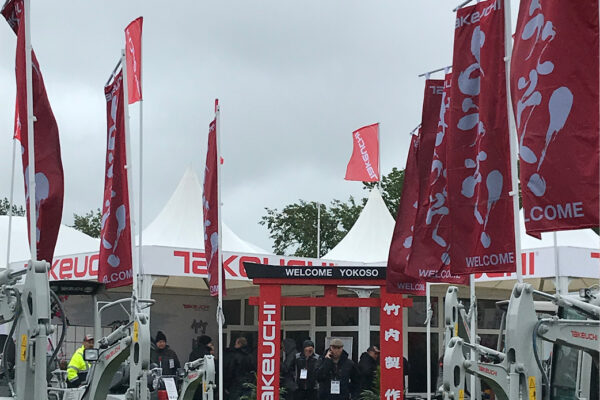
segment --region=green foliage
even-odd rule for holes
[[[101,222],[102,214],[99,208],[96,211],[92,210],[84,215],[73,214],[74,219],[74,223],[72,227],[92,237],[96,238],[100,238]]]
[[[266,213],[259,222],[262,225],[266,226],[274,243],[273,249],[276,254],[304,257],[317,257],[317,219],[318,203],[310,202],[300,199],[298,202],[284,206],[282,210],[265,208]],[[328,204],[320,204],[321,218],[320,230],[321,234],[320,252],[319,257],[324,255],[337,245],[353,226],[367,201],[366,197],[356,201],[352,196],[345,202],[335,199]],[[391,214],[395,217],[397,210],[404,180],[404,171],[394,168],[391,173],[383,177],[381,185],[383,191],[382,196]],[[378,184],[363,182],[363,189],[369,190]]]
[[[381,373],[380,366],[378,366],[373,380],[373,386],[372,390],[363,390],[359,396],[360,400],[380,400],[380,377]]]
[[[0,201],[0,215],[8,215],[9,209],[13,210],[12,211],[12,215],[17,216],[24,216],[26,212],[26,209],[22,206],[18,206],[14,204],[10,208],[10,203],[9,199],[5,197],[1,200]]]
[[[254,373],[254,382],[247,382],[242,385],[245,390],[245,394],[240,396],[239,400],[257,400],[256,373]],[[279,391],[280,399],[285,400],[286,398],[286,390],[284,387],[280,387]]]

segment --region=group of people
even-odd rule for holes
[[[379,349],[375,346],[371,346],[362,354],[357,364],[349,358],[348,353],[343,349],[344,345],[342,340],[333,338],[325,355],[321,357],[315,353],[314,341],[304,340],[301,353],[296,351],[296,342],[292,339],[283,340],[280,386],[286,390],[284,397],[288,400],[334,400],[358,399],[361,391],[373,389],[376,370],[379,363]],[[232,346],[225,351],[223,358],[224,395],[226,400],[237,400],[249,391],[247,383],[253,383],[256,370],[256,355],[250,350],[246,337],[238,337]],[[150,362],[161,368],[163,375],[175,375],[181,365],[176,353],[168,346],[166,335],[159,330],[155,338],[155,346],[151,353]],[[94,346],[94,338],[90,335],[86,335],[80,348],[76,351],[68,365],[68,381],[71,387],[77,385],[89,368],[89,364],[83,359],[83,351]],[[214,347],[210,336],[202,335],[196,339],[193,349],[189,356],[189,362],[207,355],[214,355]]]
[[[286,399],[298,400],[313,400],[317,398],[321,400],[337,400],[358,399],[360,394],[364,390],[372,390],[377,369],[379,356],[379,349],[375,346],[371,346],[361,356],[358,365],[350,359],[348,353],[343,349],[344,345],[341,339],[333,338],[325,355],[321,357],[315,353],[314,344],[311,340],[305,340],[302,345],[303,350],[291,359],[290,353],[286,351],[282,363],[282,377],[281,384],[286,390]],[[285,350],[288,345],[285,340],[283,346]]]

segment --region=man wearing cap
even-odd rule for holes
[[[67,369],[67,383],[69,387],[77,387],[84,383],[86,379],[90,364],[84,360],[84,350],[93,348],[94,344],[94,339],[92,335],[86,334],[84,337],[82,346],[76,350],[69,362]]]
[[[359,370],[361,377],[361,391],[366,390],[372,390],[374,382],[375,375],[379,362],[379,355],[380,351],[377,346],[370,346],[366,352],[362,353],[358,365]]]
[[[329,348],[320,365],[317,369],[317,379],[319,383],[319,400],[358,400],[359,396],[360,382],[360,375],[357,366],[352,360],[348,358],[348,353],[343,350],[343,343],[341,339],[335,338],[331,340]]]
[[[319,361],[319,355],[314,352],[314,343],[310,340],[305,340],[303,343],[303,352],[296,354],[295,365],[295,370],[296,374],[295,379],[298,387],[294,394],[294,400],[315,400],[317,396],[317,385],[316,372]]]
[[[176,354],[167,344],[167,340],[166,336],[162,331],[158,331],[155,338],[156,346],[156,350],[151,353],[151,363],[157,364],[162,370],[162,375],[176,375],[177,369],[180,369],[180,363]]]

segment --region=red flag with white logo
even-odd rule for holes
[[[109,288],[124,286],[132,284],[133,277],[131,237],[130,211],[127,173],[126,140],[123,83],[123,75],[121,71],[104,89],[107,103],[107,148],[104,193],[101,226],[101,243],[99,255],[99,261],[98,280],[103,283]]]
[[[218,186],[217,124],[216,118],[209,125],[208,143],[206,159],[206,163],[203,188],[203,196],[202,200],[203,208],[204,239],[206,263],[207,265],[210,296],[217,296],[219,291],[219,285],[218,272],[221,267],[221,260],[219,252],[219,211]],[[223,276],[223,294],[226,295],[225,280]]]
[[[448,195],[450,207],[451,245],[450,249],[451,269],[454,274],[469,274],[479,272],[515,272],[515,249],[513,203],[509,193],[511,189],[510,154],[504,57],[504,1],[482,1],[476,5],[459,9],[456,18],[449,130],[447,147]]]
[[[542,232],[597,227],[599,223],[599,101],[598,0],[578,1],[576,6],[570,2],[523,0],[520,5],[511,64],[511,91],[520,147],[520,176],[526,231],[536,236]]]
[[[418,167],[420,183],[418,201],[418,206],[415,212],[414,221],[413,243],[409,260],[406,267],[406,274],[424,282],[443,282],[457,284],[466,284],[465,278],[450,273],[450,221],[449,217],[450,209],[447,196],[447,163],[446,150],[448,139],[448,131],[450,104],[451,74],[447,74],[444,80],[427,80],[424,105],[423,109],[421,139],[423,144],[419,150],[420,156]]]
[[[379,164],[379,124],[378,123],[363,127],[353,132],[353,152],[347,167],[345,178],[347,180],[369,182],[380,181]]]
[[[35,195],[37,238],[37,260],[52,261],[62,216],[64,191],[64,180],[58,127],[49,102],[39,64],[32,50],[32,83],[34,126],[35,178]],[[15,129],[14,136],[20,140],[25,185],[28,224],[32,225],[29,219],[29,192],[28,188],[29,174],[28,132],[27,117],[26,60],[24,12],[24,0],[11,0],[6,3],[2,10],[2,14],[17,35],[16,68],[16,86],[17,92],[15,122]]]
[[[126,44],[125,48],[127,69],[128,99],[128,104],[133,104],[142,99],[141,69],[142,37],[142,33],[143,17],[139,17],[128,25],[125,30]]]

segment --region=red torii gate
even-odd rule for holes
[[[249,304],[259,306],[259,319],[257,373],[257,400],[279,400],[280,349],[281,339],[281,306],[293,306],[376,307],[380,309],[380,399],[385,400],[404,400],[403,357],[403,331],[402,308],[412,306],[412,299],[408,299],[399,294],[391,294],[386,291],[385,267],[345,266],[273,266],[245,262],[244,267],[249,278],[260,287],[259,297],[250,297]],[[358,286],[380,286],[380,298],[340,298],[337,294],[337,286]],[[281,294],[281,285],[315,285],[324,287],[324,297],[288,297]]]

